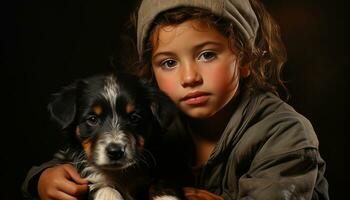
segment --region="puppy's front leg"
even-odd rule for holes
[[[124,200],[124,198],[122,196],[118,191],[113,188],[109,187],[102,187],[95,192],[93,200]]]

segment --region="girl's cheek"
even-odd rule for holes
[[[210,82],[214,84],[213,85],[215,88],[217,92],[222,92],[229,91],[235,88],[236,88],[236,84],[238,84],[239,77],[238,76],[238,72],[236,68],[222,68],[212,71],[210,74]]]
[[[171,81],[159,81],[158,83],[160,90],[161,90],[167,94],[170,95],[172,90],[174,86],[169,82]]]
[[[157,84],[158,84],[160,90],[167,94],[174,102],[176,99],[176,95],[178,88],[177,89],[178,85],[175,83],[177,82],[170,77],[169,76],[165,77],[160,77],[156,75]]]

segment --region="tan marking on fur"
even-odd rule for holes
[[[100,105],[97,105],[93,106],[93,111],[98,115],[100,115],[102,112],[102,107]]]
[[[82,145],[85,152],[88,158],[89,160],[91,156],[91,149],[92,141],[91,139],[87,139],[83,141],[82,140]]]
[[[80,135],[80,128],[78,127],[77,126],[75,132],[77,137],[81,136]]]
[[[90,158],[91,152],[91,140],[90,138],[82,141],[81,141],[83,148],[88,158]],[[80,133],[80,128],[78,127],[76,127],[76,135],[79,139]]]
[[[135,111],[135,106],[132,104],[128,102],[126,106],[126,111],[127,113],[131,113]]]
[[[137,141],[138,147],[142,149],[144,147],[145,141],[143,137],[142,136],[138,136]]]

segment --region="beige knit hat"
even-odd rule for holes
[[[259,24],[258,20],[248,0],[143,0],[141,4],[138,12],[137,35],[137,47],[139,55],[141,56],[143,52],[143,46],[151,24],[157,15],[162,12],[170,9],[182,6],[188,6],[202,8],[207,9],[219,16],[225,17],[232,20],[240,30],[243,34],[245,38],[253,44],[254,44]]]

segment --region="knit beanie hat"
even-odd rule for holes
[[[143,0],[141,4],[138,12],[137,33],[137,49],[140,56],[141,56],[144,50],[143,48],[146,37],[149,31],[150,26],[157,15],[162,12],[170,9],[183,6],[187,6],[201,8],[206,9],[212,12],[218,16],[227,18],[232,20],[236,26],[243,34],[246,40],[250,42],[254,46],[256,35],[259,25],[258,20],[248,0]]]

